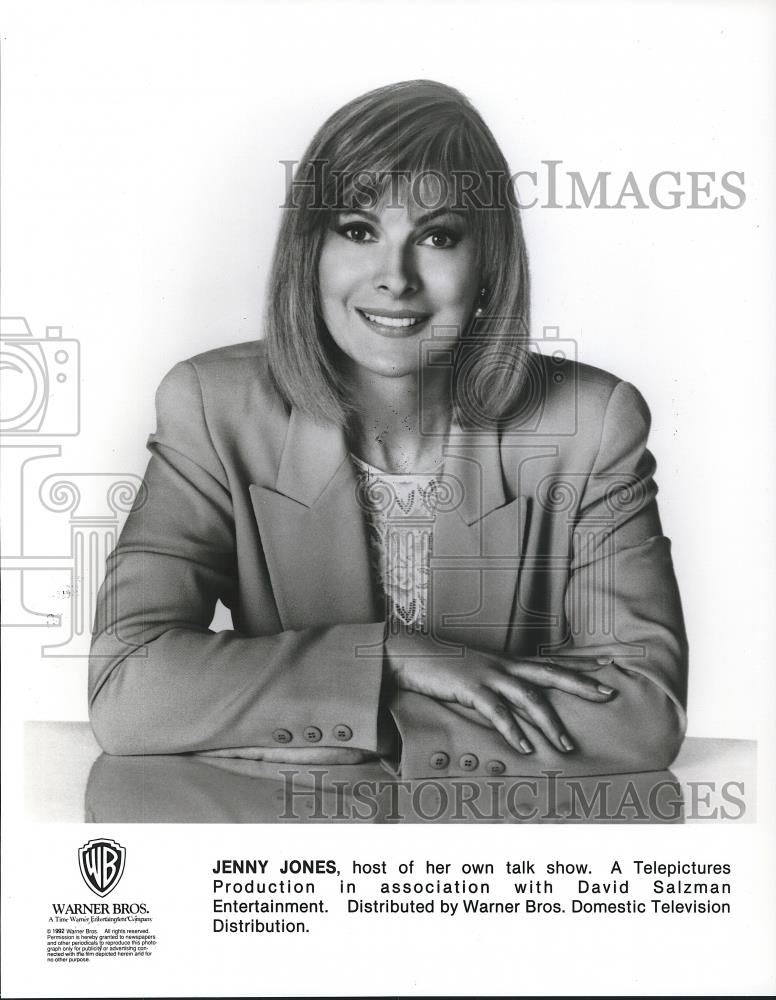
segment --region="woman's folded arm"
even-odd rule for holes
[[[679,594],[672,565],[669,540],[663,536],[655,500],[654,461],[646,446],[650,422],[649,412],[640,394],[628,382],[615,385],[606,407],[597,454],[588,472],[571,529],[569,566],[562,611],[567,630],[562,643],[536,649],[540,661],[550,659],[548,678],[536,683],[516,656],[511,669],[508,655],[491,655],[493,669],[475,691],[465,690],[446,701],[427,696],[421,685],[397,690],[390,706],[403,740],[402,773],[406,776],[489,773],[489,763],[509,774],[537,775],[549,769],[568,774],[601,774],[664,769],[675,759],[686,729],[687,646]],[[581,697],[565,684],[552,682],[552,665],[614,691],[610,698]],[[521,680],[535,684],[534,700],[525,707],[525,693],[504,682],[502,673],[522,670]],[[513,720],[504,714],[504,702],[534,749],[531,754],[519,754],[512,736]],[[548,704],[564,729],[574,750],[564,751],[557,737],[557,727],[534,707]],[[465,658],[478,665],[487,652],[470,648]],[[569,469],[569,492],[575,490],[581,469]],[[462,663],[459,674],[470,677]]]
[[[132,649],[103,631],[94,637],[90,665],[90,717],[96,737],[105,751],[116,754],[160,754],[216,749],[264,746],[268,748],[329,746],[378,750],[378,713],[381,685],[381,660],[356,658],[355,647],[382,641],[383,623],[312,628],[270,636],[244,637],[233,631],[214,633],[204,628],[170,627]]]
[[[157,393],[157,432],[148,440],[151,453],[143,490],[108,561],[106,577],[98,597],[90,660],[89,709],[94,732],[105,751],[118,754],[157,754],[251,746],[283,747],[328,746],[377,750],[382,658],[357,656],[358,647],[381,648],[384,622],[335,624],[252,636],[238,630],[214,632],[209,629],[218,599],[230,606],[236,599],[238,569],[230,482],[214,447],[206,420],[197,373],[186,361],[172,369]]]
[[[615,386],[607,405],[597,457],[586,485],[573,535],[573,552],[565,603],[572,653],[611,660],[611,665],[599,670],[601,677],[609,676],[621,694],[612,703],[610,716],[600,721],[610,731],[597,734],[595,725],[586,731],[585,739],[594,739],[613,756],[620,747],[625,762],[645,770],[666,767],[677,754],[686,726],[688,651],[680,597],[672,563],[670,540],[663,535],[656,501],[655,462],[646,445],[651,421],[648,407],[635,387],[623,381]]]

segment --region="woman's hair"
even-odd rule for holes
[[[464,211],[477,252],[483,312],[463,335],[452,362],[452,386],[456,418],[461,425],[497,421],[513,412],[525,377],[529,314],[528,262],[517,205],[506,160],[485,122],[463,94],[450,87],[433,81],[416,80],[389,85],[360,96],[334,113],[314,136],[289,186],[270,277],[266,319],[266,341],[271,374],[285,400],[317,419],[345,424],[351,409],[337,364],[332,341],[322,317],[318,271],[322,247],[334,213],[379,202],[400,182],[411,186],[413,196],[426,210],[448,206]]]

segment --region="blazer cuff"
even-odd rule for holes
[[[662,691],[645,678],[635,676],[630,686],[622,685],[617,698],[611,704],[594,704],[553,691],[548,694],[564,720],[577,711],[576,725],[569,726],[578,749],[570,753],[562,753],[526,724],[525,729],[535,748],[532,754],[521,754],[510,746],[496,730],[479,721],[479,714],[455,703],[440,703],[429,697],[401,690],[396,692],[389,708],[402,738],[397,772],[405,779],[464,777],[483,778],[542,776],[570,777],[652,771],[667,768],[677,753],[684,735],[683,715]]]
[[[457,705],[441,703],[432,698],[409,691],[396,690],[390,704],[390,712],[398,730],[400,741],[400,753],[397,761],[384,761],[385,765],[396,775],[408,780],[470,776],[481,777],[525,774],[523,756],[511,748],[496,731],[475,721],[476,714]]]
[[[382,735],[379,714],[382,685],[384,624],[380,623],[330,626],[277,681],[279,688],[273,691],[275,710],[269,723],[265,710],[261,713],[264,732],[258,733],[257,745],[269,747],[300,747],[329,746],[360,749],[378,752]]]

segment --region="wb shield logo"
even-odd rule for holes
[[[126,849],[114,841],[106,839],[94,839],[78,849],[79,865],[82,876],[87,886],[100,897],[105,897],[116,887],[121,878],[124,868]]]

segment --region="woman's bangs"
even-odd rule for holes
[[[443,130],[430,114],[427,119],[414,120],[410,129],[400,121],[388,123],[370,133],[346,136],[335,156],[327,160],[327,180],[325,191],[328,205],[336,210],[371,209],[389,204],[406,204],[408,199],[424,211],[438,210],[447,207],[460,211],[489,205],[494,176],[501,166],[469,134],[464,122],[459,120]]]

